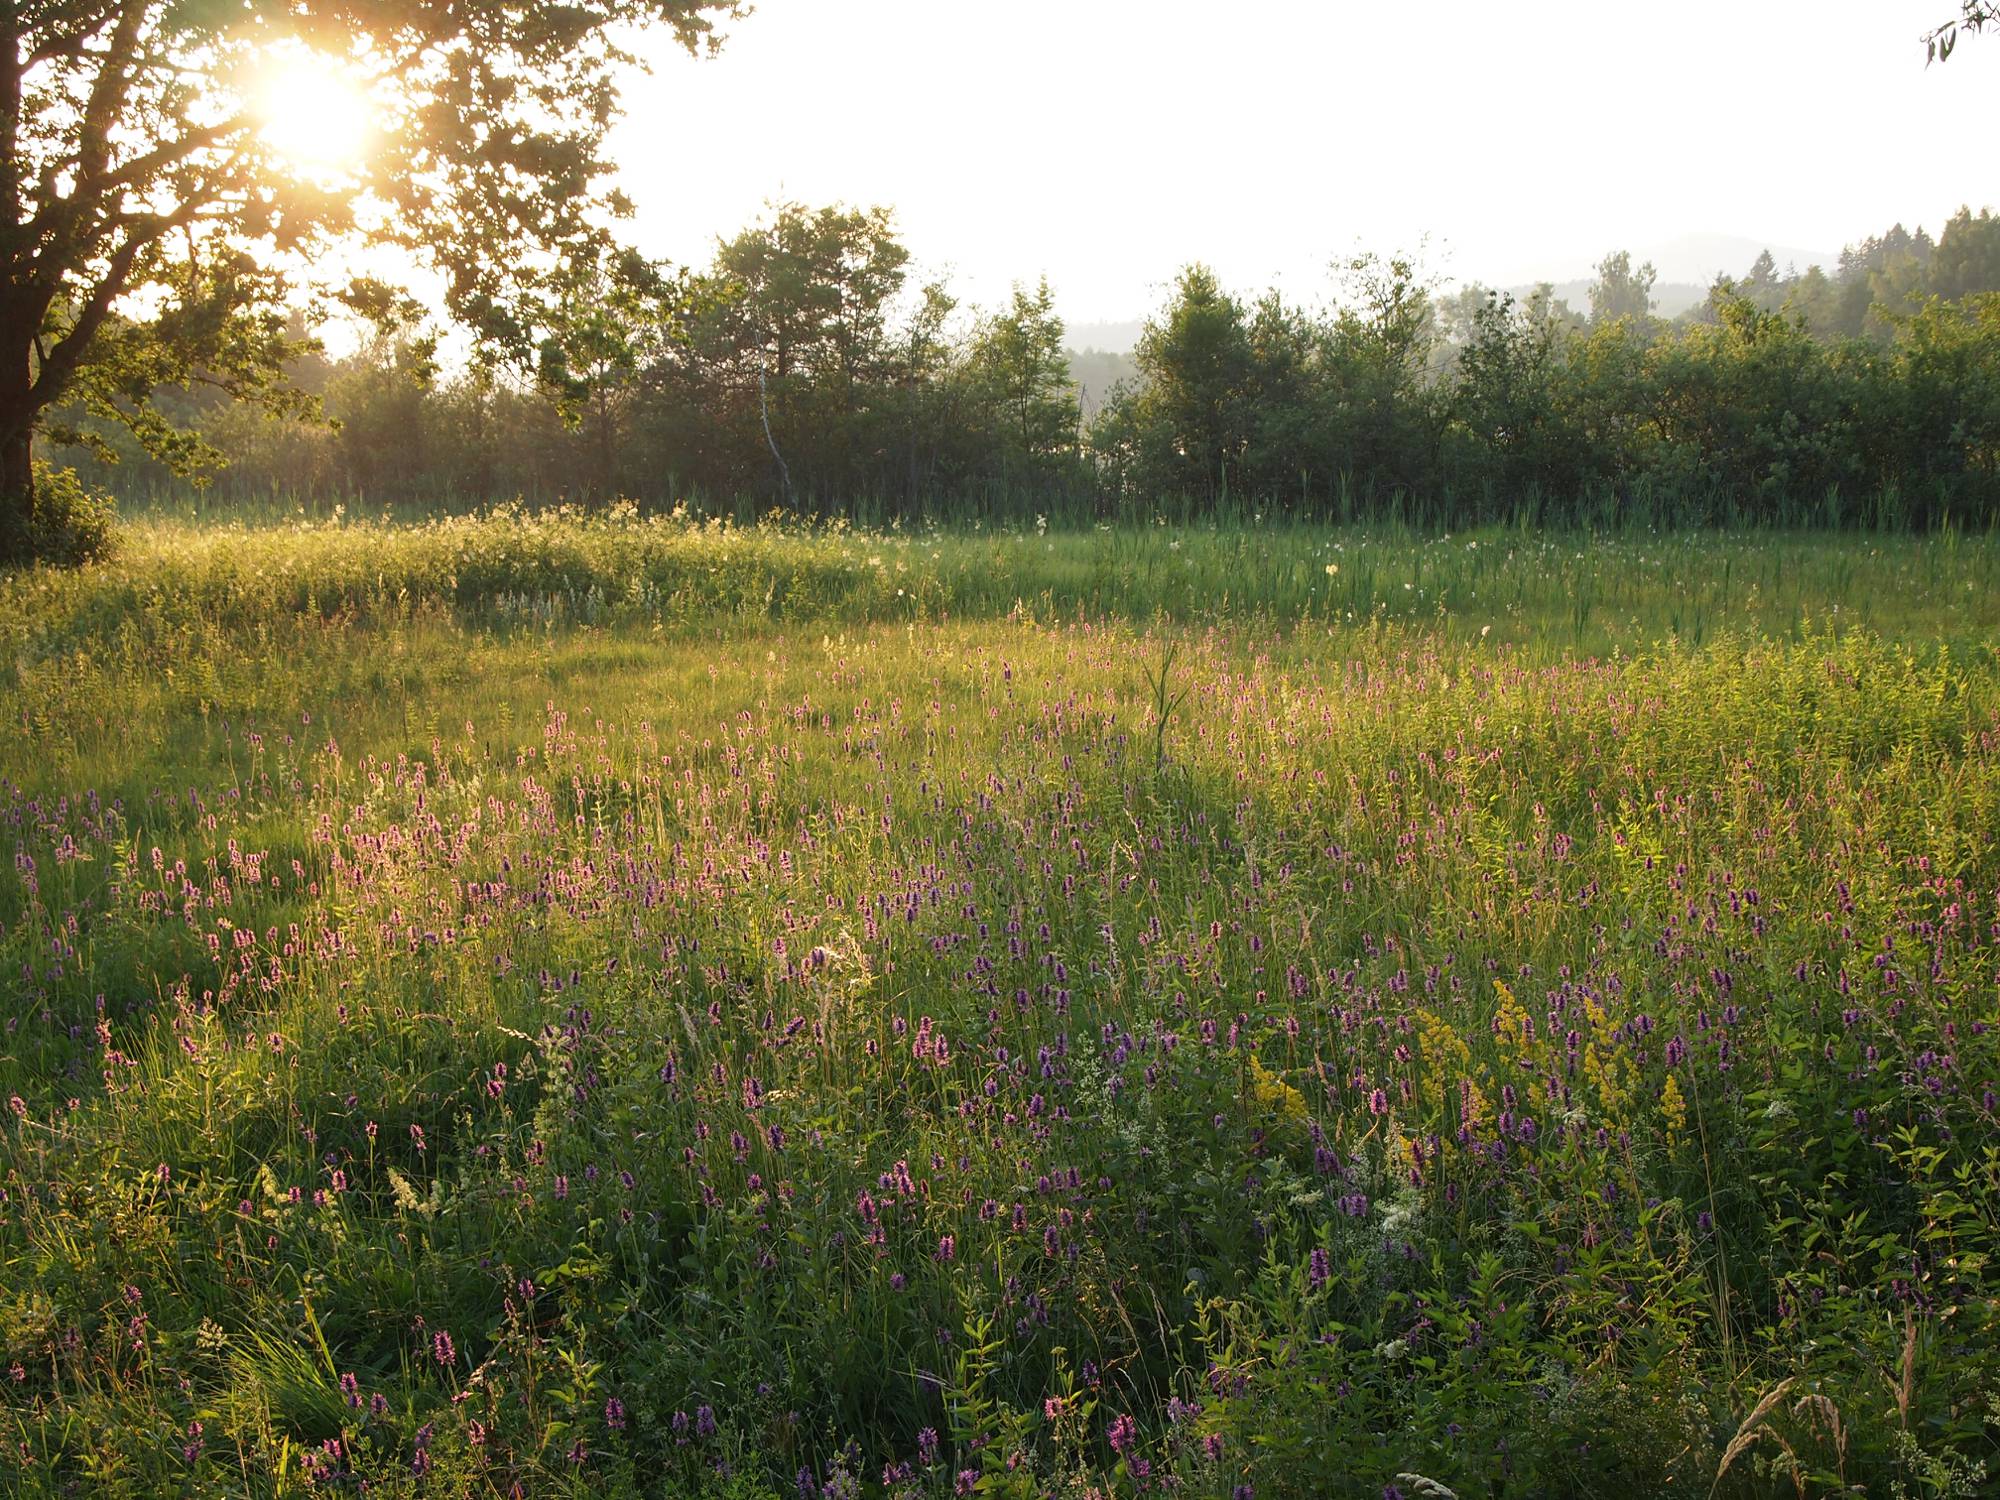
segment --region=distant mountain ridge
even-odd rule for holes
[[[1065,346],[1078,351],[1101,351],[1109,353],[1125,353],[1135,348],[1144,327],[1144,319],[1107,322],[1080,322],[1068,324],[1065,335]]]
[[[1802,272],[1815,263],[1830,272],[1839,264],[1840,250],[1810,249],[1740,236],[1715,233],[1697,233],[1680,236],[1657,245],[1632,247],[1633,264],[1651,262],[1663,283],[1689,283],[1702,287],[1703,295],[1717,274],[1741,277],[1764,250],[1769,250],[1780,272],[1791,266]]]
[[[1741,278],[1765,249],[1769,250],[1779,272],[1817,265],[1831,273],[1839,263],[1840,251],[1815,250],[1730,234],[1698,231],[1646,246],[1629,247],[1634,267],[1650,262],[1659,276],[1653,290],[1655,314],[1670,319],[1704,302],[1717,275]],[[1077,322],[1067,328],[1065,343],[1070,350],[1125,354],[1136,348],[1144,320]],[[1595,279],[1594,260],[1580,266],[1573,263],[1539,280],[1514,282],[1502,288],[1519,299],[1531,293],[1543,279],[1552,284],[1555,295],[1583,314],[1589,311],[1588,291]],[[1627,247],[1607,246],[1604,253]],[[1467,284],[1482,279],[1468,276]]]

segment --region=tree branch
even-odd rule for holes
[[[17,149],[24,73],[19,57],[19,34],[11,21],[0,21],[0,222],[10,234],[18,226],[22,208],[20,193],[22,171]]]
[[[106,269],[67,332],[44,356],[38,376],[28,393],[29,404],[38,410],[56,402],[82,360],[85,351],[106,320],[115,301],[127,288],[132,269],[142,251],[192,220],[198,209],[190,202],[170,215],[154,216],[141,233],[137,227],[145,221],[133,220],[135,233],[111,255]]]
[[[62,33],[53,32],[30,52],[25,60],[24,70],[65,58],[73,59],[83,55],[86,42],[101,31],[116,9],[115,0],[80,18],[72,30]]]
[[[109,150],[110,129],[124,102],[128,68],[133,60],[149,0],[124,0],[84,111],[79,150],[79,181],[95,177],[102,169]]]
[[[1993,0],[1963,0],[1960,16],[1937,27],[1923,37],[1927,52],[1927,63],[1941,63],[1949,58],[1963,33],[1975,34],[1990,28],[2000,29],[2000,4]]]
[[[105,211],[114,196],[183,162],[243,127],[248,117],[240,115],[212,126],[199,128],[177,141],[164,142],[99,179],[86,197],[82,187],[67,197],[46,198],[28,227],[30,240],[55,242],[48,251],[32,258],[38,265],[23,280],[52,291],[63,266],[73,266],[78,258],[94,252],[110,235],[149,216]],[[189,212],[196,214],[222,191],[219,184],[199,193],[190,193],[176,213]],[[54,277],[48,273],[51,263],[58,268]]]

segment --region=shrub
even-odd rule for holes
[[[108,557],[115,542],[115,503],[109,495],[87,489],[72,467],[57,469],[39,459],[34,463],[32,501],[25,516],[10,516],[4,526],[7,535],[0,537],[0,555],[11,561],[73,567]]]

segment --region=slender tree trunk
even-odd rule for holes
[[[764,373],[760,365],[758,385],[761,418],[764,434],[771,453],[777,465],[784,489],[788,508],[796,510],[796,500],[793,491],[789,468],[775,442],[770,425]]]

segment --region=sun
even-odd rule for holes
[[[338,61],[318,54],[300,53],[278,59],[262,72],[255,98],[262,142],[294,167],[316,175],[338,174],[359,165],[366,156],[375,132],[375,109],[366,93]]]

